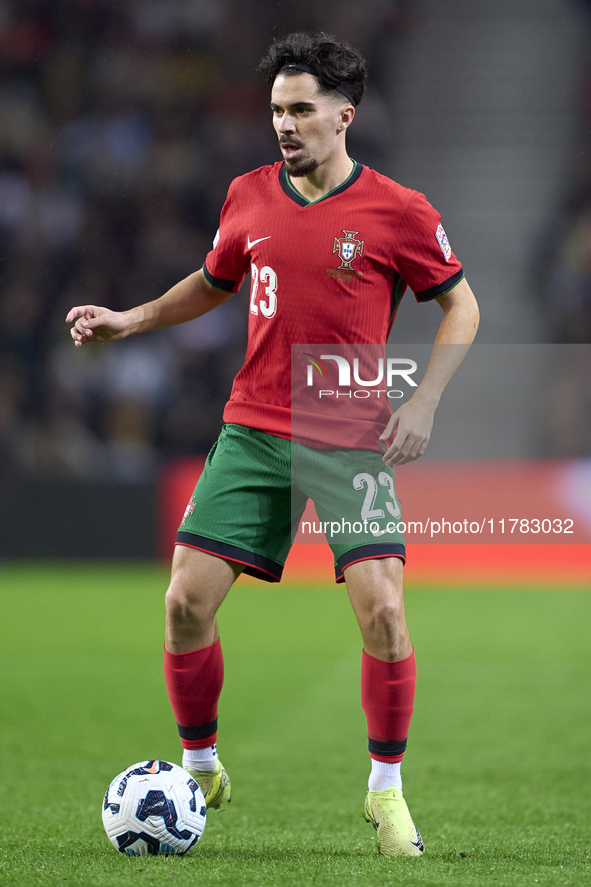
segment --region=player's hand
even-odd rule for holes
[[[394,439],[383,457],[383,461],[389,466],[398,466],[418,459],[425,451],[432,431],[434,416],[434,409],[428,404],[421,400],[413,401],[412,397],[408,402],[402,405],[391,417],[384,431],[380,436],[380,441],[389,441],[394,435]]]
[[[128,333],[128,324],[126,314],[119,312],[115,312],[108,309],[91,305],[72,307],[66,318],[67,323],[75,322],[70,332],[76,346],[80,347],[88,342],[97,342],[102,343],[114,341],[125,337]]]

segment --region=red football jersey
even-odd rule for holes
[[[410,286],[418,301],[427,301],[453,288],[464,277],[461,265],[451,250],[438,214],[421,193],[406,188],[365,166],[356,163],[348,180],[316,202],[307,201],[292,185],[281,162],[252,171],[232,182],[221,215],[219,230],[203,269],[209,283],[227,292],[237,292],[248,272],[251,276],[248,346],[244,365],[237,375],[224,414],[224,422],[241,424],[284,437],[291,436],[291,346],[297,344],[385,344],[404,290]]]

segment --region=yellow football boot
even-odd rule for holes
[[[198,784],[204,796],[207,808],[219,809],[223,803],[230,803],[231,799],[231,786],[229,776],[218,758],[216,768],[212,771],[204,771],[194,770],[187,767],[185,769]]]
[[[391,788],[384,791],[368,791],[365,802],[364,814],[366,821],[371,823],[377,832],[378,849],[381,854],[387,856],[421,856],[425,850],[422,839],[412,820],[401,791]]]

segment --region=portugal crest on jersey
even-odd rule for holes
[[[181,521],[181,525],[185,525],[185,523],[188,517],[193,514],[194,510],[195,510],[196,504],[193,498],[191,498],[185,510],[183,517]]]
[[[341,263],[337,270],[352,270],[352,263],[355,258],[363,255],[364,242],[356,239],[358,232],[342,229],[345,236],[340,238],[336,237],[334,241],[333,253],[338,253]]]

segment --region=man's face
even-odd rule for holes
[[[289,175],[295,177],[308,175],[337,152],[339,145],[339,135],[347,128],[343,123],[343,108],[353,109],[345,98],[337,99],[319,92],[316,77],[303,72],[292,76],[278,75],[273,85],[271,97],[271,107],[273,114],[273,123]]]

